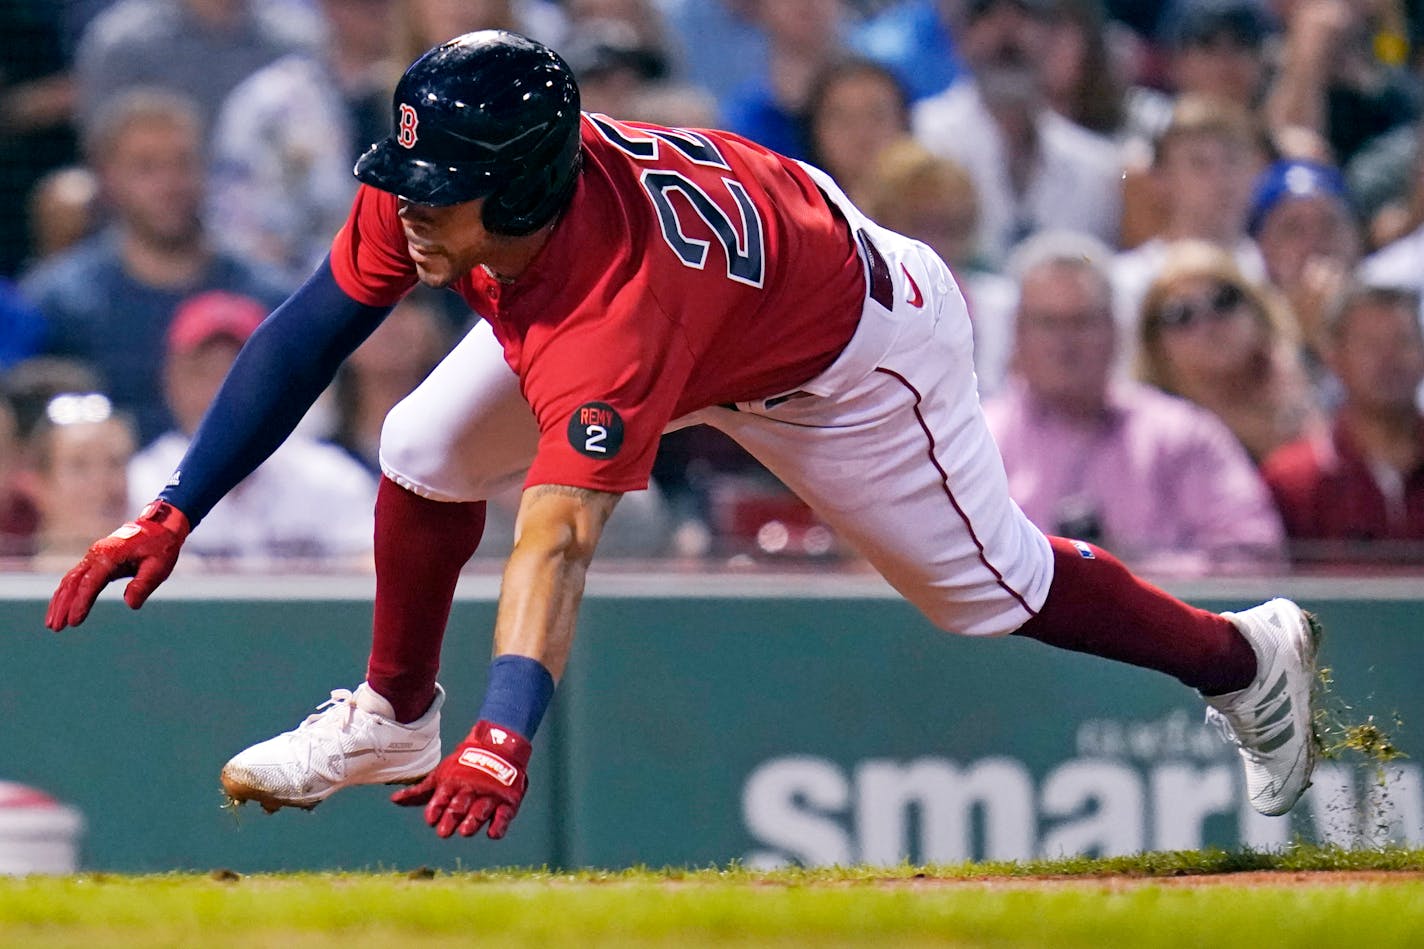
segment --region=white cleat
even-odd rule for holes
[[[338,790],[351,785],[415,783],[435,768],[441,758],[440,709],[446,696],[440,685],[428,710],[418,720],[405,724],[395,721],[390,703],[363,682],[354,692],[346,689],[332,690],[330,698],[296,728],[249,747],[232,758],[223,768],[220,781],[228,797],[237,805],[252,799],[270,813],[284,806],[310,809]]]
[[[1292,601],[1279,598],[1240,613],[1222,613],[1236,625],[1256,653],[1258,668],[1255,680],[1242,690],[1208,698],[1207,721],[1216,723],[1228,740],[1238,746],[1245,769],[1247,795],[1252,806],[1263,815],[1278,816],[1289,811],[1309,785],[1317,753],[1313,716],[1313,695],[1316,679],[1316,659],[1320,629],[1316,621]]]

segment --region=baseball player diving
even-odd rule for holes
[[[605,521],[623,493],[645,488],[662,432],[701,423],[724,430],[788,485],[942,630],[981,638],[1012,634],[1170,674],[1198,691],[1240,749],[1250,802],[1265,815],[1286,813],[1308,785],[1315,759],[1311,709],[1316,650],[1315,622],[1288,599],[1221,616],[1189,606],[1137,578],[1110,554],[1090,544],[1041,534],[1010,499],[1003,468],[978,407],[966,303],[946,265],[924,245],[875,225],[822,172],[726,132],[663,127],[582,113],[570,68],[551,50],[513,33],[484,30],[433,48],[409,67],[394,90],[394,134],[369,148],[354,168],[362,185],[325,263],[251,336],[168,486],[132,521],[96,542],[56,588],[45,623],[53,631],[82,623],[106,583],[131,576],[123,597],[136,610],[171,572],[188,532],[284,440],[348,356],[417,282],[456,291],[483,320],[385,421],[376,511],[374,636],[364,683],[337,691],[297,728],[242,750],[220,772],[226,794],[268,808],[310,808],[345,786],[401,782],[394,803],[420,807],[437,834],[503,836],[522,803],[533,739],[568,659],[585,578]],[[479,720],[451,753],[441,755],[439,655],[458,575],[481,541],[487,496],[516,480],[524,487],[498,605],[492,666]]]

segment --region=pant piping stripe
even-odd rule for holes
[[[964,524],[978,552],[979,560],[994,577],[997,584],[1017,601],[1032,618],[1038,613],[1029,605],[1024,596],[1010,586],[1002,574],[988,559],[984,545],[978,536],[968,516],[956,499],[949,483],[948,475],[935,454],[936,440],[921,411],[922,395],[906,378],[890,369],[880,367],[875,370],[892,377],[909,390],[916,400],[913,409],[916,419],[928,442],[928,458],[940,475],[942,488],[949,502]]]

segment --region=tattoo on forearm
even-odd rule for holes
[[[600,524],[605,523],[621,495],[619,494],[557,484],[543,484],[528,488],[529,501],[536,501],[542,496],[556,495],[574,498],[600,513]]]

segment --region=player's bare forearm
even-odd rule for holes
[[[515,654],[531,657],[544,665],[556,681],[561,678],[570,651],[586,573],[604,526],[621,495],[558,485],[536,485],[524,491],[516,525],[516,541],[504,574],[494,635],[495,655]]]
[[[525,490],[515,528],[515,545],[506,567],[496,621],[495,658],[479,720],[464,741],[420,782],[393,794],[394,804],[424,807],[425,820],[442,837],[475,834],[488,820],[491,839],[502,838],[528,787],[527,768],[532,750],[531,741],[567,662],[586,573],[604,525],[619,495],[568,487],[544,485]]]

